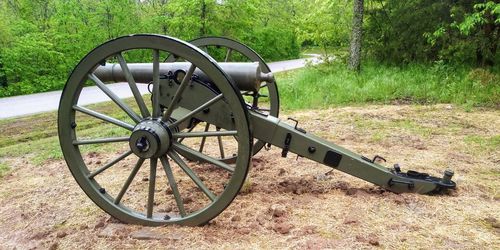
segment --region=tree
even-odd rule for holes
[[[299,41],[303,45],[307,45],[318,46],[323,50],[323,54],[327,57],[330,50],[334,49],[337,51],[340,47],[341,51],[349,45],[349,40],[350,32],[349,28],[352,21],[352,12],[350,9],[352,4],[352,0],[315,0],[311,1],[296,1],[297,9],[297,14],[295,23]]]
[[[474,4],[472,9],[468,9],[462,8],[462,15],[455,14],[456,10],[451,13],[450,17],[455,20],[447,27],[442,25],[435,34],[437,38],[444,35],[444,31],[449,33],[448,36],[454,36],[457,40],[462,39],[466,40],[473,46],[472,50],[475,50],[476,60],[476,64],[480,66],[493,66],[497,55],[497,50],[500,37],[500,3],[496,3],[492,1],[486,1],[488,2]],[[444,30],[443,33],[439,33],[439,30]],[[460,34],[452,34],[457,32]]]
[[[392,63],[430,62],[439,61],[463,64],[474,64],[480,66],[487,66],[499,62],[497,49],[500,38],[500,5],[498,1],[476,0],[444,0],[440,1],[430,0],[378,0],[370,1],[365,12],[367,18],[365,46],[371,55],[380,60]]]
[[[253,48],[267,60],[279,60],[299,57],[300,47],[297,42],[296,27],[293,22],[295,13],[294,4],[296,0],[153,0],[0,0],[0,96],[6,96],[61,89],[68,74],[84,55],[103,42],[120,36],[137,33],[160,33],[185,40],[189,40],[203,36],[226,36],[243,42]],[[148,51],[128,54],[126,59],[130,62],[146,61],[152,59]]]
[[[6,87],[7,85],[7,78],[3,68],[2,58],[1,51],[0,53],[0,87]]]
[[[353,15],[353,22],[351,39],[350,50],[349,68],[352,70],[358,71],[360,70],[361,56],[361,49],[363,25],[364,1],[365,0],[354,0]]]
[[[10,41],[9,41],[11,36],[9,26],[7,22],[7,15],[5,15],[5,17],[0,19],[0,87],[6,87],[7,85],[7,80],[4,68],[3,69],[2,54],[2,48],[5,48]],[[0,14],[4,14],[5,12],[4,8],[5,3],[0,3]]]

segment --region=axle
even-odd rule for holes
[[[273,73],[262,73],[259,63],[255,62],[252,63],[219,63],[219,65],[234,81],[240,90],[249,91],[258,91],[262,82],[270,82],[274,81]],[[126,77],[119,64],[107,64],[104,66],[100,66],[95,70],[94,74],[104,82],[127,82]],[[179,62],[173,63],[160,63],[160,75],[164,78],[170,77],[179,84],[191,65],[191,63]],[[153,71],[153,64],[149,63],[130,63],[128,66],[135,81],[139,83],[148,83],[152,81]],[[204,82],[211,82],[211,80],[206,73],[196,68],[194,74],[199,79],[197,80]]]

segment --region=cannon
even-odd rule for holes
[[[234,40],[218,37],[205,37],[188,42],[162,35],[140,34],[121,37],[104,43],[86,55],[72,71],[63,90],[58,111],[58,132],[61,148],[66,162],[77,183],[94,203],[112,216],[124,222],[152,226],[168,224],[195,225],[205,224],[226,209],[239,192],[251,167],[251,158],[265,147],[274,146],[282,149],[282,158],[293,153],[362,179],[396,193],[409,192],[428,194],[455,188],[456,184],[451,179],[454,172],[446,170],[442,178],[414,171],[402,171],[400,166],[388,167],[379,164],[381,157],[367,158],[313,135],[289,121],[279,119],[279,100],[277,84],[269,67],[255,51]],[[78,103],[83,86],[95,85],[112,100],[104,109]],[[114,82],[126,82],[133,97],[121,99],[107,84]],[[106,148],[108,153],[103,153],[98,161],[90,162],[85,155],[97,146]],[[147,83],[149,93],[144,94],[138,87]],[[115,105],[120,115],[106,107]],[[88,122],[89,118],[100,126]]]

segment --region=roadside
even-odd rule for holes
[[[4,98],[0,98],[0,119],[10,118],[56,110],[58,109],[59,101],[62,91],[54,91],[50,92],[42,93],[20,96],[17,96]],[[312,54],[307,54],[312,58],[307,58],[269,63],[272,72],[276,73],[305,67],[308,63],[315,64],[320,63],[318,55]],[[85,87],[82,92],[79,101],[80,104],[85,105],[107,101],[110,99],[99,89],[95,86],[90,87]],[[111,90],[121,98],[127,98],[133,96],[127,83],[116,83],[107,85]],[[144,94],[148,93],[147,85],[143,84],[139,84],[138,86],[141,93]]]

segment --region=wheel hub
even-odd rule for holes
[[[156,120],[149,119],[142,121],[136,125],[129,140],[129,144],[132,151],[135,154],[139,157],[144,159],[151,158],[157,158],[167,153],[167,152],[171,145],[171,141],[172,135],[170,130],[164,122]]]

